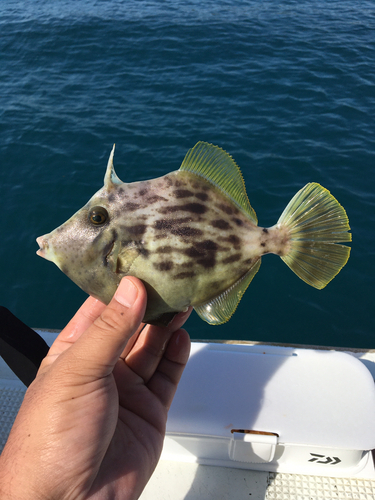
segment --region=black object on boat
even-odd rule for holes
[[[21,381],[28,387],[34,379],[41,363],[48,352],[49,346],[39,334],[25,324],[10,312],[7,308],[0,306],[0,355]]]

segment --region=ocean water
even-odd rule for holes
[[[296,277],[276,255],[264,256],[260,269],[232,319],[225,326],[208,326],[193,313],[186,326],[193,339],[236,339],[375,348],[374,312],[375,224],[375,4],[371,1],[339,0],[229,0],[127,0],[36,0],[32,2],[12,0],[0,3],[0,197],[1,203],[0,302],[31,327],[62,328],[87,296],[51,263],[36,256],[36,237],[51,231],[78,210],[101,186],[111,146],[116,143],[115,167],[120,178],[128,182],[160,176],[178,168],[187,150],[200,139],[222,146],[235,158],[243,173],[249,198],[262,226],[273,225],[292,196],[306,183],[313,180],[328,188],[347,210],[353,233],[351,257],[342,272],[322,291],[314,290]]]

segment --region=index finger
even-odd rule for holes
[[[106,307],[104,303],[92,297],[89,297],[78,310],[74,316],[60,333],[52,345],[47,356],[56,356],[60,354],[70,347],[81,335],[100,315]]]

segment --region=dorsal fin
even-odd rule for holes
[[[179,170],[191,172],[205,179],[222,191],[224,195],[232,201],[253,223],[257,224],[257,218],[255,212],[251,206],[247,196],[245,186],[241,172],[239,168],[231,156],[222,149],[206,142],[198,142],[193,148],[188,151]]]
[[[113,162],[115,148],[115,144],[114,143],[107,165],[107,167],[104,179],[104,184],[107,188],[111,188],[113,186],[119,185],[123,184],[121,180],[118,177],[114,169]]]
[[[194,306],[194,308],[197,313],[203,320],[212,325],[218,325],[224,323],[229,320],[234,313],[244,293],[259,269],[262,260],[259,258],[244,276],[243,276],[228,289],[219,295],[205,303],[198,306]]]

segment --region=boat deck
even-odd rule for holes
[[[358,478],[337,478],[280,473],[273,473],[226,468],[184,463],[168,462],[162,460],[140,498],[146,500],[287,500],[375,500],[375,480]]]

